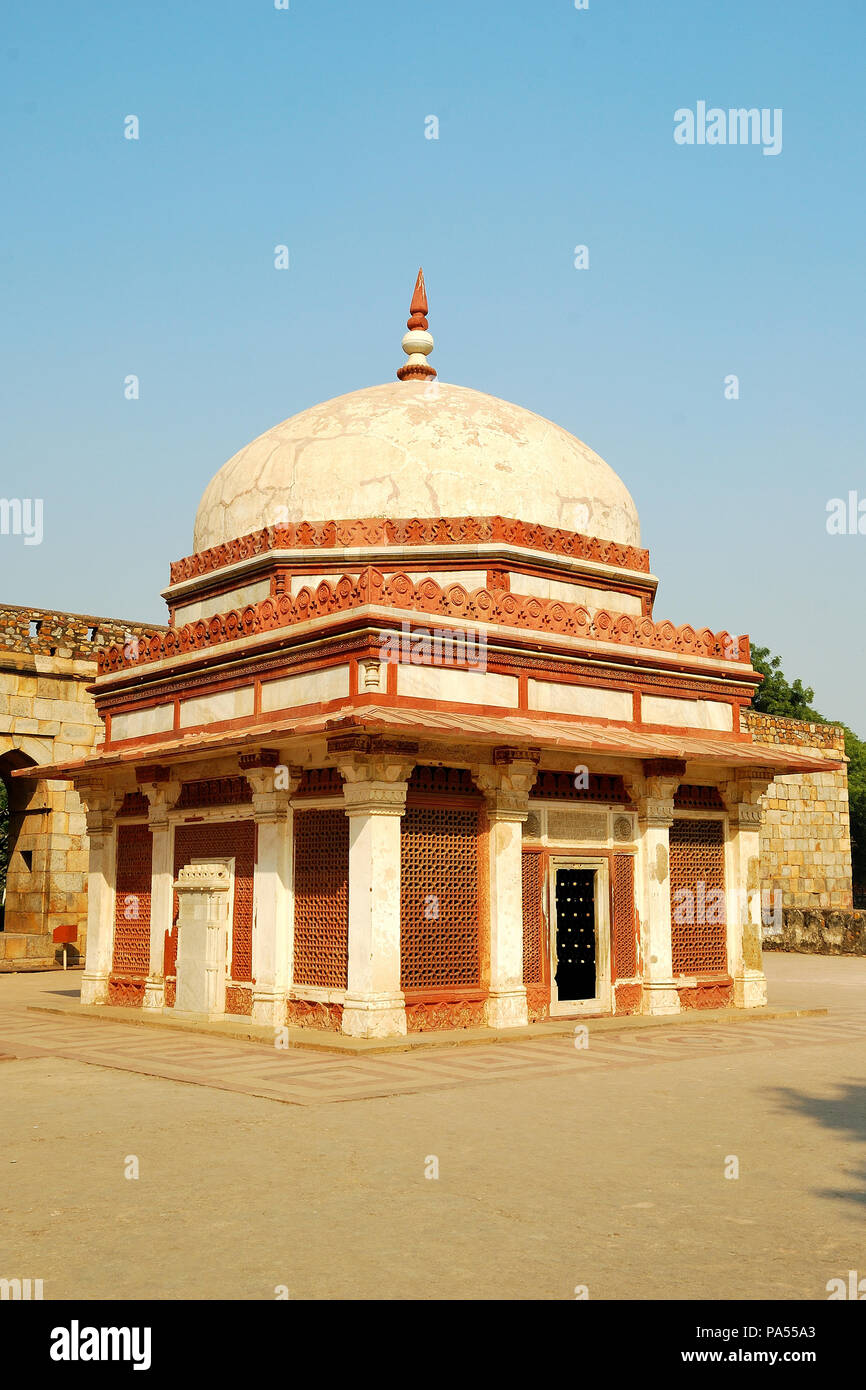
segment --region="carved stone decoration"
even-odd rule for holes
[[[478,764],[471,769],[473,780],[485,796],[489,819],[525,821],[529,813],[528,798],[537,777],[541,751],[533,747],[524,749],[501,747],[493,749],[492,762],[488,764]]]
[[[526,990],[527,1014],[529,1023],[538,1023],[549,1017],[550,995],[549,985],[527,985]]]
[[[485,1023],[485,1001],[480,999],[436,1000],[407,1004],[406,1009],[407,1032],[411,1033],[476,1028],[482,1028]]]
[[[227,985],[225,993],[225,1013],[233,1015],[250,1016],[252,1012],[252,990],[233,985]]]
[[[733,1002],[733,984],[730,980],[703,984],[692,987],[683,988],[679,990],[681,1009],[713,1009],[730,1007]]]
[[[732,825],[737,825],[750,829],[758,830],[763,822],[764,816],[763,798],[774,776],[771,769],[759,767],[741,771],[721,785],[720,790],[728,810]]]
[[[387,754],[372,740],[368,746],[376,752],[354,752],[340,758],[338,766],[343,779],[343,790],[346,814],[350,816],[369,815],[402,815],[406,803],[407,783],[415,764],[414,756],[402,756],[399,743],[395,752]]]
[[[570,602],[484,588],[469,591],[459,583],[440,585],[429,575],[418,584],[409,573],[395,573],[386,578],[380,569],[368,566],[355,575],[343,574],[336,582],[320,581],[314,590],[304,587],[295,596],[285,593],[278,599],[272,597],[161,632],[129,650],[118,644],[98,651],[98,675],[105,675],[268,632],[371,605],[468,621],[587,639],[591,641],[727,661],[748,662],[748,638],[733,639],[730,634],[653,620]]]
[[[146,983],[144,979],[121,978],[111,977],[108,983],[108,1005],[141,1008],[144,999]]]
[[[302,1027],[334,1032],[341,1032],[343,1006],[339,1003],[290,998],[286,1002],[286,1026],[291,1027]]]
[[[238,760],[241,770],[245,772],[249,770],[271,768],[276,767],[280,761],[278,750],[262,748],[253,752],[241,753]]]
[[[642,988],[640,983],[617,984],[615,991],[615,1014],[622,1015],[639,1014],[641,1010]]]
[[[515,546],[601,563],[639,573],[649,573],[649,553],[646,549],[607,541],[558,528],[498,516],[488,517],[419,518],[372,518],[331,521],[314,524],[307,522],[277,524],[182,558],[170,565],[170,581],[173,585],[208,574],[274,550],[310,549],[325,550],[334,547],[452,545],[503,542]]]

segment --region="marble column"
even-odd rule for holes
[[[720,789],[728,809],[729,835],[727,850],[727,875],[729,887],[727,899],[728,969],[734,983],[734,1005],[741,1008],[759,1007],[767,1003],[767,981],[763,970],[760,862],[760,832],[763,816],[762,798],[772,780],[772,770],[756,768],[738,775],[722,785]]]
[[[645,763],[643,775],[625,777],[625,782],[638,813],[639,829],[636,894],[641,920],[642,1012],[654,1015],[677,1014],[680,1010],[679,996],[673,977],[669,831],[674,818],[674,795],[684,772],[684,765],[658,760]]]
[[[165,1003],[164,961],[165,935],[172,928],[174,889],[172,829],[168,816],[180,793],[180,781],[168,780],[141,783],[140,789],[149,800],[148,824],[152,837],[152,857],[150,915],[150,942],[149,967],[143,1001],[143,1009],[161,1010]]]
[[[291,799],[300,783],[301,769],[277,763],[250,766],[249,759],[241,758],[242,769],[253,790],[252,807],[257,830],[257,848],[254,875],[254,907],[252,949],[252,967],[253,981],[252,1018],[254,1022],[279,1028],[285,1025],[287,996],[292,978],[294,919],[293,859],[294,831]]]
[[[350,821],[349,876],[348,981],[342,1016],[342,1032],[354,1037],[377,1037],[403,1035],[407,1030],[404,996],[400,988],[401,873],[401,819],[405,811],[407,784],[415,760],[387,754],[376,756],[355,754],[338,762],[344,781],[345,812]]]
[[[81,987],[81,1002],[86,1005],[107,1003],[108,997],[108,983],[112,965],[114,940],[116,852],[115,815],[123,796],[103,778],[96,777],[76,780],[75,786],[84,807],[89,846],[87,939],[85,966]]]
[[[490,915],[489,919],[490,981],[485,1011],[486,1023],[493,1028],[519,1027],[528,1025],[526,990],[523,979],[522,825],[527,820],[529,793],[536,779],[539,756],[537,750],[495,749],[492,764],[479,765],[473,772],[474,779],[485,796],[489,833],[489,875]]]

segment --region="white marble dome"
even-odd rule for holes
[[[375,517],[422,518],[495,515],[574,531],[627,545],[640,545],[639,519],[633,499],[616,473],[589,447],[557,425],[521,407],[477,391],[443,383],[406,380],[363,389],[316,405],[271,428],[238,452],[216,474],[204,492],[195,520],[194,549],[198,552],[273,524]]]

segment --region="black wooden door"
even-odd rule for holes
[[[556,914],[556,969],[555,976],[558,1001],[577,1001],[595,998],[596,992],[595,874],[592,869],[557,868],[555,884]]]

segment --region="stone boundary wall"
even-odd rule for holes
[[[853,897],[847,780],[846,768],[835,771],[790,774],[777,777],[763,797],[764,817],[761,833],[761,887],[770,893],[780,891],[782,909],[853,909]],[[838,726],[811,723],[743,710],[741,727],[751,733],[755,742],[795,749],[806,748],[823,752],[829,760],[844,758],[844,731]]]
[[[123,645],[127,635],[140,636],[169,630],[163,626],[123,620],[6,604],[0,606],[0,650],[95,661],[98,650],[117,644]]]
[[[782,909],[782,932],[773,932],[765,927],[763,939],[763,949],[815,954],[852,954],[866,956],[866,911]]]
[[[46,780],[33,783],[16,781],[8,774],[23,761],[38,764],[84,757],[102,736],[103,727],[88,689],[96,674],[98,652],[109,645],[154,629],[153,625],[32,607],[1,605],[0,610],[0,770],[9,791],[11,839],[4,914],[0,936],[0,971],[50,967],[57,953],[51,934],[57,926],[75,926],[78,946],[69,948],[72,961],[83,953],[86,940],[88,844],[85,815],[76,791],[66,783]]]

